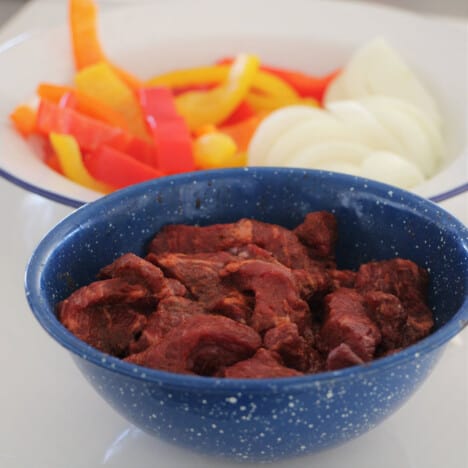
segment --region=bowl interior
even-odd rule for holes
[[[60,326],[54,316],[54,305],[78,287],[93,281],[100,268],[127,251],[143,255],[148,241],[163,226],[170,223],[207,224],[230,222],[246,217],[279,224],[291,228],[300,223],[307,212],[317,210],[330,210],[337,216],[339,228],[337,255],[339,267],[355,269],[364,262],[395,257],[409,258],[430,271],[431,281],[429,301],[434,311],[437,329],[450,321],[454,322],[445,339],[455,334],[468,318],[467,296],[468,288],[468,234],[463,225],[435,205],[423,199],[391,187],[355,177],[316,171],[260,168],[201,172],[157,180],[129,188],[87,205],[70,215],[49,233],[39,246],[32,258],[27,272],[26,287],[34,313],[52,335]]]

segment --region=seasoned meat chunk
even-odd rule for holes
[[[310,367],[309,356],[309,347],[305,339],[299,333],[297,325],[288,320],[284,320],[275,327],[270,329],[265,333],[264,340],[264,346],[270,350],[278,353],[287,367],[290,367],[304,372]]]
[[[164,227],[161,232],[157,234],[150,244],[149,251],[156,254],[175,252],[188,254],[202,252],[217,252],[254,244],[270,252],[272,256],[285,265],[291,268],[307,268],[310,263],[307,249],[293,232],[281,226],[248,219],[242,219],[236,223],[224,224],[216,224],[204,227],[181,225],[169,225]]]
[[[291,377],[303,375],[301,372],[287,367],[281,364],[279,356],[274,352],[261,348],[260,347],[253,357],[239,362],[229,367],[224,370],[224,376],[231,378],[263,378],[286,377]]]
[[[381,346],[384,352],[400,347],[403,341],[403,334],[407,318],[407,313],[403,307],[400,300],[394,295],[378,291],[372,291],[364,295],[364,301],[369,315],[379,328],[382,337]]]
[[[296,323],[301,331],[306,325],[309,312],[307,303],[301,299],[296,282],[291,270],[282,265],[260,260],[245,260],[228,264],[220,274],[233,282],[241,291],[253,291],[255,298],[255,304],[250,323],[253,328],[259,332],[263,332],[279,324],[285,317]]]
[[[119,278],[93,282],[77,290],[66,299],[57,305],[57,315],[62,324],[77,337],[100,351],[120,357],[126,355],[130,346],[145,327],[147,321],[146,314],[151,305],[148,301],[148,291],[144,286],[137,284],[131,284]]]
[[[101,269],[98,277],[102,279],[113,278],[122,278],[132,284],[142,284],[158,299],[173,295],[182,296],[186,294],[186,289],[180,282],[170,279],[165,278],[162,271],[155,265],[131,253],[127,253],[120,257],[111,264]]]
[[[361,265],[356,276],[355,287],[362,292],[375,291],[380,291],[393,294],[399,298],[403,304],[412,302],[416,300],[424,300],[428,284],[428,273],[413,262],[405,259],[397,258],[393,259],[375,262],[371,262]]]
[[[186,320],[192,316],[205,313],[205,311],[201,304],[187,298],[179,296],[168,296],[160,301],[156,310],[149,315],[146,325],[138,340],[129,348],[132,353],[140,352],[152,345],[156,344],[171,330],[181,325]]]
[[[141,353],[131,355],[126,360],[130,362],[151,368],[180,373],[193,373],[201,375],[214,375],[219,373],[223,368],[250,357],[261,345],[261,337],[250,327],[220,315],[213,315],[201,314],[192,316],[170,331],[155,345],[151,346]]]
[[[303,244],[307,246],[312,257],[320,259],[330,259],[334,257],[334,248],[338,237],[337,226],[337,222],[335,217],[332,213],[325,211],[312,212],[307,214],[303,223],[296,227],[294,231]]]
[[[175,278],[183,284],[194,298],[209,312],[215,312],[229,317],[242,323],[246,323],[251,313],[249,298],[242,294],[234,287],[220,277],[220,271],[228,262],[238,260],[235,256],[226,252],[219,252],[215,253],[204,253],[188,254],[172,253],[157,255],[149,254],[147,258],[151,261],[157,263],[166,273]]]
[[[331,283],[329,273],[324,267],[315,271],[309,271],[302,269],[291,270],[294,276],[300,292],[300,296],[305,300],[308,301],[317,296],[323,296],[323,294],[329,291],[331,287]]]
[[[381,340],[381,335],[377,326],[368,316],[363,301],[363,297],[353,289],[341,288],[329,294],[325,298],[325,305],[326,313],[325,320],[320,332],[320,339],[325,348],[328,352],[342,343],[346,343],[357,356],[364,361],[368,361],[373,358],[377,346]]]
[[[421,339],[429,334],[434,324],[432,313],[426,303],[426,293],[429,281],[428,272],[409,260],[397,258],[378,262],[372,262],[362,265],[359,269],[356,279],[356,288],[364,292],[373,291],[382,291],[397,296],[405,311],[407,317],[403,332],[403,346],[407,346]]]
[[[349,270],[345,270],[331,269],[327,271],[331,280],[331,286],[333,290],[341,288],[354,288],[354,285],[356,277],[356,272]]]
[[[327,356],[326,367],[327,370],[336,370],[357,365],[365,363],[350,347],[347,343],[342,343],[331,350]]]

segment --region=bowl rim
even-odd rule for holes
[[[198,178],[220,178],[246,175],[254,177],[272,174],[279,176],[293,173],[319,177],[330,176],[342,182],[350,182],[370,190],[379,197],[390,191],[404,199],[409,204],[422,204],[426,212],[424,216],[439,215],[439,222],[448,231],[455,231],[466,254],[465,279],[468,283],[468,228],[447,211],[429,200],[410,192],[379,182],[350,175],[310,169],[266,167],[249,167],[243,168],[205,170],[171,176],[142,183],[115,192],[82,206],[64,218],[47,233],[36,247],[26,266],[24,282],[25,292],[30,308],[37,320],[49,335],[76,356],[107,370],[148,383],[152,383],[189,390],[231,391],[244,390],[260,392],[266,389],[276,391],[288,389],[292,390],[334,382],[349,378],[362,378],[387,368],[394,367],[432,352],[446,343],[468,325],[468,295],[464,300],[459,309],[449,321],[426,338],[392,355],[376,359],[371,362],[334,371],[327,371],[295,377],[255,379],[244,379],[222,378],[180,374],[149,368],[129,363],[100,351],[77,338],[58,321],[53,310],[47,305],[41,293],[41,272],[55,246],[79,225],[90,219],[88,211],[94,211],[127,197],[141,193],[150,187],[192,181]]]

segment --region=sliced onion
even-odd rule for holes
[[[324,113],[321,109],[308,106],[289,106],[273,112],[266,118],[262,122],[256,130],[249,144],[248,151],[248,164],[251,166],[262,165],[266,165],[265,158],[270,149],[276,142],[280,138],[282,134],[291,128],[296,124],[307,119],[314,118],[319,113]]]
[[[363,161],[372,153],[371,149],[361,143],[347,142],[328,141],[317,144],[314,144],[304,148],[287,161],[285,165],[289,167],[300,167],[314,169],[337,170],[338,166],[342,169],[337,172],[344,172],[353,174],[357,174]]]
[[[401,188],[408,189],[417,185],[424,181],[424,175],[415,164],[393,153],[380,151],[373,153],[363,161],[359,175],[368,178],[380,181],[388,184],[397,186]]]
[[[371,148],[377,150],[387,150],[399,153],[404,149],[401,144],[376,118],[361,102],[353,100],[346,100],[328,103],[326,107],[336,118],[340,120],[354,132],[359,136],[360,141]]]
[[[288,164],[290,159],[300,152],[303,148],[326,141],[338,141],[359,142],[354,133],[339,121],[335,119],[323,118],[306,121],[298,124],[281,136],[266,156],[266,161],[267,165],[284,165]]]
[[[368,110],[379,120],[381,124],[391,132],[403,146],[403,151],[399,154],[415,164],[422,172],[427,177],[431,176],[435,171],[437,167],[437,159],[427,133],[423,131],[421,127],[415,120],[406,113],[394,106],[389,106],[381,102],[369,101],[363,103]]]

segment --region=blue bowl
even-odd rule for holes
[[[60,344],[69,350],[81,371],[98,393],[123,416],[140,428],[165,440],[200,452],[247,461],[269,461],[308,453],[346,442],[371,429],[402,405],[426,378],[440,356],[445,344],[468,323],[468,231],[460,222],[431,202],[396,188],[356,177],[309,170],[264,168],[250,168],[200,172],[159,179],[123,190],[82,207],[58,224],[39,244],[28,265],[26,277],[26,292],[32,311],[45,330]],[[128,251],[143,255],[146,242],[167,223],[209,224],[234,221],[245,216],[290,227],[300,223],[306,213],[314,210],[329,210],[337,215],[341,235],[337,247],[340,268],[354,268],[364,262],[398,256],[411,259],[431,271],[431,281],[429,301],[435,315],[436,331],[418,343],[396,354],[362,366],[295,378],[243,380],[180,375],[136,366],[100,352],[76,338],[59,323],[54,312],[55,304],[80,286],[92,281],[100,268]]]

